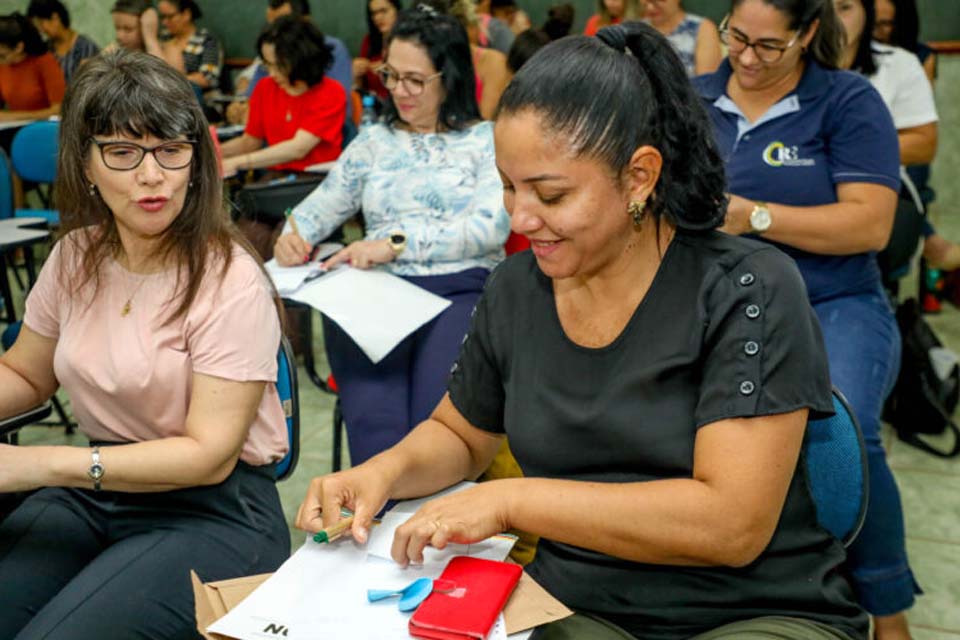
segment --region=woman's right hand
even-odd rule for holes
[[[350,509],[354,514],[354,520],[349,532],[360,543],[366,543],[374,517],[383,507],[389,497],[389,482],[386,477],[375,465],[365,464],[345,471],[314,478],[309,485],[306,498],[299,508],[295,522],[297,528],[313,533],[337,523],[341,518],[341,509]]]
[[[358,80],[364,76],[371,68],[371,63],[369,59],[365,58],[354,58],[352,67],[354,79]]]
[[[303,264],[309,260],[311,250],[312,246],[307,242],[297,233],[288,233],[280,236],[276,242],[274,248],[274,257],[281,266],[293,266]]]

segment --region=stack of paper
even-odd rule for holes
[[[423,565],[401,568],[388,557],[395,529],[412,515],[411,506],[402,503],[382,517],[381,524],[373,528],[367,546],[361,546],[346,536],[330,544],[317,544],[310,539],[274,574],[224,617],[208,627],[208,631],[244,640],[270,637],[268,628],[290,640],[313,638],[348,638],[362,640],[400,640],[409,638],[407,626],[410,614],[399,612],[394,599],[371,603],[366,598],[366,589],[398,589],[421,577],[437,578],[451,558],[457,555],[466,555],[494,560],[504,560],[515,542],[515,536],[498,535],[473,545],[451,545],[443,550],[426,547]],[[491,633],[489,640],[507,637],[501,620],[495,635]]]

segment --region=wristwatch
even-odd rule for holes
[[[389,235],[388,240],[389,245],[394,254],[398,255],[404,251],[407,243],[407,237],[403,232],[395,231]]]
[[[93,487],[95,491],[101,491],[101,480],[105,471],[104,467],[100,460],[100,456],[99,447],[95,446],[91,449],[92,463],[87,472],[88,477],[93,481]]]
[[[762,233],[770,228],[772,221],[771,214],[766,202],[756,202],[749,219],[751,228],[755,233]]]

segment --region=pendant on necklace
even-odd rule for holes
[[[285,118],[287,122],[291,122],[292,120],[292,115],[290,111],[289,110],[286,112],[286,116]]]
[[[131,301],[129,298],[124,305],[121,311],[121,317],[125,317],[129,315],[132,307]]]

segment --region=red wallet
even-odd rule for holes
[[[443,592],[435,591],[428,596],[411,617],[409,621],[409,632],[413,637],[436,640],[485,640],[521,576],[523,570],[519,565],[464,556],[456,556],[450,560],[439,579],[453,582],[454,589]]]

